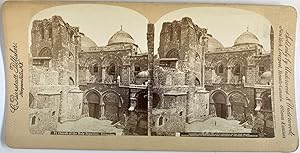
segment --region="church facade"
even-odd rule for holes
[[[59,16],[53,16],[52,18],[34,21],[31,32],[32,43],[30,50],[30,72],[29,121],[31,133],[44,133],[48,131],[55,131],[58,125],[71,120],[75,121],[84,117],[90,117],[102,120],[110,120],[112,124],[120,123],[128,134],[147,135],[148,123],[148,93],[147,89],[149,76],[148,67],[148,53],[142,53],[130,34],[121,29],[110,38],[105,46],[97,46],[95,42],[79,31],[79,27],[72,27]],[[248,30],[237,38],[233,46],[225,47],[208,33],[208,29],[200,27],[193,23],[192,19],[186,17],[181,20],[163,23],[160,38],[158,53],[154,61],[153,95],[151,121],[151,135],[176,135],[176,133],[184,132],[187,124],[204,121],[211,117],[218,117],[230,120],[237,120],[242,123],[251,121],[253,131],[263,133],[273,130],[273,125],[271,97],[272,79],[272,55],[273,33],[271,28],[271,51],[265,51],[256,36]]]

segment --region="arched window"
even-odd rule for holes
[[[265,71],[265,67],[261,66],[259,68],[259,75],[262,75]]]
[[[54,110],[52,113],[52,116],[54,116],[56,112]]]
[[[31,120],[31,125],[35,125],[36,123],[36,116],[33,116]]]
[[[74,85],[74,81],[72,77],[69,77],[69,85]]]
[[[111,63],[108,69],[108,74],[111,75],[115,75],[116,73],[116,67],[114,63]]]
[[[220,65],[219,65],[218,69],[218,73],[223,73],[224,72],[224,68],[222,64]]]
[[[32,108],[33,106],[34,97],[30,92],[29,94],[29,107]]]
[[[179,58],[179,54],[177,49],[173,49],[171,50],[166,54],[166,58]]]
[[[195,86],[200,86],[200,81],[196,76],[195,80],[195,84],[194,82]]]
[[[93,73],[98,73],[99,71],[98,64],[94,64],[93,67]]]
[[[160,127],[163,123],[163,117],[161,116],[159,118],[159,122],[158,124]]]
[[[240,75],[241,73],[241,69],[240,64],[235,64],[235,65],[233,69],[233,74],[236,75]]]

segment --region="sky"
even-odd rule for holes
[[[46,9],[40,12],[33,17],[32,20],[39,20],[52,17],[54,15],[60,15],[64,20],[72,26],[78,26],[83,33],[94,41],[99,46],[105,46],[112,35],[121,29],[121,28],[132,36],[142,51],[147,51],[147,42],[146,38],[148,19],[134,10],[116,6],[93,4],[76,4],[74,5],[67,5],[54,7]],[[159,43],[159,38],[161,27],[163,22],[171,22],[174,20],[179,20],[185,17],[191,17],[194,23],[203,28],[207,28],[209,33],[226,47],[231,47],[237,37],[248,29],[248,30],[256,35],[267,52],[270,48],[269,37],[271,23],[267,19],[260,15],[252,12],[233,8],[209,7],[192,7],[190,8],[186,8],[173,11],[161,17],[155,24],[155,52],[156,54]],[[28,33],[30,34],[30,28]]]

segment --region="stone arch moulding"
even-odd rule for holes
[[[107,90],[102,93],[102,97],[100,99],[101,103],[100,108],[101,106],[101,113],[100,118],[104,119],[104,118],[112,121],[116,121],[119,120],[121,107],[124,102],[120,94],[114,90],[108,89],[110,90]],[[118,103],[115,102],[118,101]],[[120,100],[117,100],[118,99]]]
[[[83,97],[84,97],[85,100],[86,98],[86,97],[89,93],[94,92],[97,94],[98,94],[99,98],[100,97],[102,96],[101,92],[94,88],[90,88],[92,89],[88,89],[85,93]]]
[[[243,114],[243,120],[245,120],[247,116],[247,113],[248,109],[247,111],[249,104],[249,100],[245,93],[242,92],[242,91],[236,90],[232,90],[234,91],[229,92],[226,102],[227,100],[229,104],[230,102],[231,109],[234,113],[234,111],[233,107],[230,101],[230,97],[234,95],[235,94],[239,94],[243,97],[245,101],[243,107],[244,107]],[[232,115],[231,117],[233,120],[234,116],[234,115]],[[238,117],[238,118],[242,119],[239,117]]]
[[[109,63],[114,63],[120,66],[124,65],[123,64],[123,62],[121,58],[115,55],[108,55],[104,57],[101,63],[102,68],[103,67],[107,67],[111,64]]]
[[[99,118],[99,114],[96,113],[98,106],[101,105],[99,106],[103,105],[101,103],[101,97],[102,95],[97,89],[93,88],[85,92],[84,96],[83,94],[83,99],[82,114],[86,114],[87,115],[95,118]],[[97,109],[96,107],[96,106],[93,107],[95,108],[93,108],[91,113],[90,108],[89,104],[90,105],[88,101],[87,97],[90,93],[94,93],[98,96],[99,100],[98,104],[97,105]],[[102,113],[102,110],[100,110],[100,113]],[[96,105],[95,103],[94,106],[95,105]]]
[[[166,51],[165,57],[168,58],[175,58],[179,59],[179,53],[178,49],[172,48],[174,49],[172,49],[167,52]]]
[[[211,103],[212,98],[214,95],[215,94],[219,92],[223,94],[227,99],[228,95],[224,90],[220,89],[216,89],[212,91],[209,98]],[[228,104],[227,100],[226,103],[227,104]],[[213,102],[213,101],[212,100],[212,102]]]
[[[224,68],[225,66],[226,68],[228,61],[225,57],[220,56],[216,56],[218,57],[214,57],[211,61],[210,63],[211,65],[210,66],[214,67],[214,68],[220,64],[223,64]]]
[[[102,101],[100,102],[104,104],[103,100],[104,96],[108,94],[109,93],[113,93],[117,95],[119,97],[120,101],[118,104],[118,107],[122,107],[122,105],[124,102],[123,97],[122,99],[121,94],[114,90],[107,90],[103,92],[100,100]]]
[[[234,94],[237,93],[242,95],[245,99],[244,107],[248,107],[249,103],[249,100],[245,93],[241,92],[243,91],[236,90],[234,90],[230,92],[229,91],[228,96],[226,102],[227,100],[230,104],[230,102],[229,98]]]
[[[86,58],[83,62],[82,60],[83,63],[83,66],[88,67],[92,65],[93,64],[97,63],[99,67],[101,62],[102,64],[102,60],[100,58],[94,57],[90,57]]]
[[[228,61],[227,66],[230,67],[234,67],[235,64],[238,63],[243,67],[247,67],[248,64],[246,59],[244,57],[238,56],[234,56],[228,59]]]
[[[209,106],[209,114],[213,116],[217,116],[217,110],[215,100],[214,102],[213,97],[216,93],[220,93],[224,96],[225,100],[225,104],[222,104],[226,106],[226,108],[222,108],[221,112],[226,111],[226,113],[223,118],[228,119],[232,119],[231,110],[231,105],[229,101],[228,100],[228,95],[224,90],[220,89],[215,89],[217,90],[213,90],[210,94],[209,99],[210,108]]]

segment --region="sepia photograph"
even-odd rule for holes
[[[30,31],[31,42],[30,53],[30,84],[29,103],[30,111],[29,113],[30,125],[29,129],[32,134],[70,134],[97,135],[147,135],[147,101],[148,61],[146,36],[147,19],[134,11],[124,8],[105,5],[69,5],[46,9],[34,16]]]
[[[163,16],[155,23],[156,31],[156,58],[154,78],[154,93],[152,117],[153,125],[152,134],[162,136],[198,136],[227,137],[274,137],[272,98],[272,54],[274,46],[274,35],[272,26],[266,18],[255,13],[238,9],[213,7],[209,8],[200,8],[195,7],[177,10],[169,13]]]
[[[29,129],[32,134],[73,135],[137,135],[160,136],[193,136],[232,137],[274,137],[272,102],[272,53],[274,46],[274,37],[272,26],[268,20],[261,16],[254,13],[237,9],[225,8],[190,8],[177,10],[164,15],[154,24],[153,33],[154,37],[152,41],[147,37],[147,19],[136,12],[121,7],[105,6],[70,5],[46,9],[33,17],[30,33],[31,39],[30,54],[30,74],[29,113],[30,125]],[[153,44],[153,60],[148,59],[149,48],[148,44]],[[101,10],[101,15],[96,13],[87,17],[88,12]],[[149,62],[153,67],[153,77],[149,72]],[[108,15],[113,19],[106,21]],[[95,22],[101,19],[105,22]]]
[[[7,146],[13,148],[105,150],[132,151],[214,151],[259,151],[290,152],[297,149],[299,143],[298,139],[294,76],[297,11],[291,6],[278,5],[220,4],[182,3],[112,2],[90,2],[52,1],[42,2],[28,1],[24,2],[10,1],[4,4],[2,11],[4,46],[6,96],[5,121],[5,141]]]

